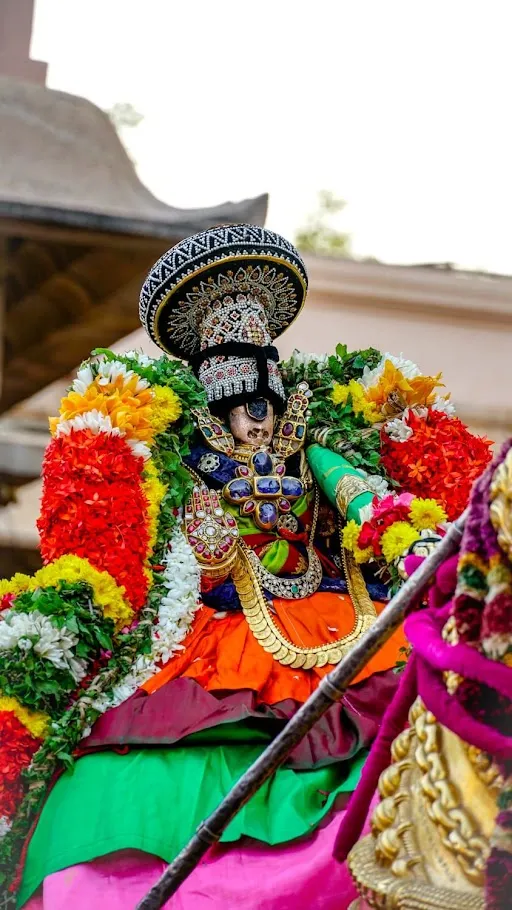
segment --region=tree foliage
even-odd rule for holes
[[[133,128],[139,125],[143,119],[143,115],[138,112],[133,105],[127,102],[116,102],[107,112],[113,124],[118,131],[124,128]]]
[[[335,257],[343,257],[350,254],[350,238],[348,234],[336,230],[332,225],[333,218],[345,209],[345,202],[339,198],[331,191],[323,190],[318,195],[317,209],[309,216],[304,227],[296,233],[295,242],[297,246],[302,252]]]

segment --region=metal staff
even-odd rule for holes
[[[147,895],[137,906],[136,910],[159,910],[190,874],[210,847],[219,840],[227,825],[267,779],[271,776],[330,706],[342,698],[347,687],[402,622],[407,609],[423,594],[429,582],[443,562],[458,549],[467,515],[467,510],[450,528],[445,537],[405,583],[368,631],[354,646],[351,652],[345,656],[330,674],[323,678],[318,687],[273,741],[239,780],[210,816],[200,824],[194,836],[173,861]]]

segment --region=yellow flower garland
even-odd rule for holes
[[[17,595],[27,590],[31,580],[29,576],[17,572],[11,579],[4,579],[0,580],[0,598],[2,598],[6,595],[9,594]]]
[[[32,736],[38,739],[42,739],[46,736],[50,719],[49,716],[41,712],[33,711],[24,707],[16,698],[5,696],[0,693],[0,712],[4,711],[13,713],[21,724],[22,723]]]
[[[160,481],[158,473],[153,461],[150,459],[144,465],[145,478],[143,484],[144,492],[148,502],[148,508],[147,512],[149,541],[148,556],[150,556],[153,552],[157,537],[158,520],[159,516],[161,503],[167,491],[167,486]]]
[[[361,414],[367,422],[371,424],[381,420],[381,415],[373,403],[369,401],[365,391],[358,381],[353,379],[346,385],[342,385],[338,383],[334,383],[331,399],[335,405],[345,405],[350,395],[353,409],[355,414]]]
[[[407,521],[397,521],[389,527],[384,533],[381,540],[382,551],[385,559],[388,564],[401,557],[416,540],[421,539],[419,534]]]
[[[180,399],[172,389],[164,386],[154,385],[152,389],[153,396],[151,404],[151,423],[153,432],[155,436],[166,430],[168,426],[178,420],[182,413],[182,407]]]
[[[410,521],[412,525],[417,531],[428,530],[434,530],[439,525],[447,521],[447,516],[444,510],[435,499],[427,499],[415,498],[412,502],[410,507],[409,514]]]
[[[373,555],[373,551],[371,547],[363,549],[359,547],[357,543],[361,529],[361,527],[356,521],[352,519],[344,527],[342,535],[342,542],[344,547],[352,553],[355,559],[356,563],[361,564],[368,561]]]
[[[106,572],[95,569],[86,559],[70,554],[61,557],[41,569],[32,577],[20,575],[15,575],[11,580],[0,583],[0,596],[10,593],[16,595],[26,591],[33,591],[41,587],[57,587],[62,580],[72,583],[81,582],[90,584],[93,590],[95,602],[101,608],[105,617],[111,618],[118,629],[122,628],[130,623],[134,615],[134,611],[125,599],[125,591],[123,587],[118,586],[110,575]]]

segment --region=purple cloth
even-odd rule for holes
[[[205,691],[195,680],[183,677],[169,682],[151,695],[140,689],[119,707],[112,709],[98,719],[91,734],[82,744],[82,749],[91,750],[119,746],[171,745],[192,734],[224,724],[246,721],[259,722],[275,736],[300,707],[298,702],[288,699],[271,706],[258,704],[255,693],[248,690],[230,693],[213,693]],[[340,704],[332,706],[294,750],[287,761],[287,766],[301,769],[317,767],[336,761],[353,758],[361,749],[369,746],[377,734],[385,707],[391,702],[398,687],[400,677],[391,670],[373,676],[350,688]]]

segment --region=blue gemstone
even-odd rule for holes
[[[251,484],[246,480],[242,478],[231,481],[227,486],[227,491],[229,496],[234,500],[238,500],[247,498],[251,496]]]
[[[298,424],[295,430],[295,434],[297,439],[301,439],[304,435],[305,430],[305,426],[302,424]]]
[[[303,494],[303,486],[300,480],[289,476],[282,477],[282,492],[285,497],[291,497],[296,498]]]
[[[257,504],[256,511],[257,524],[264,529],[270,529],[276,524],[278,516],[277,508],[275,504],[271,502],[261,502]]]
[[[271,457],[268,453],[262,451],[254,454],[252,458],[252,464],[256,473],[260,475],[266,475],[270,473],[273,465]]]
[[[259,477],[255,479],[255,485],[257,493],[261,495],[275,495],[280,494],[281,489],[279,480],[274,477],[268,477]]]

